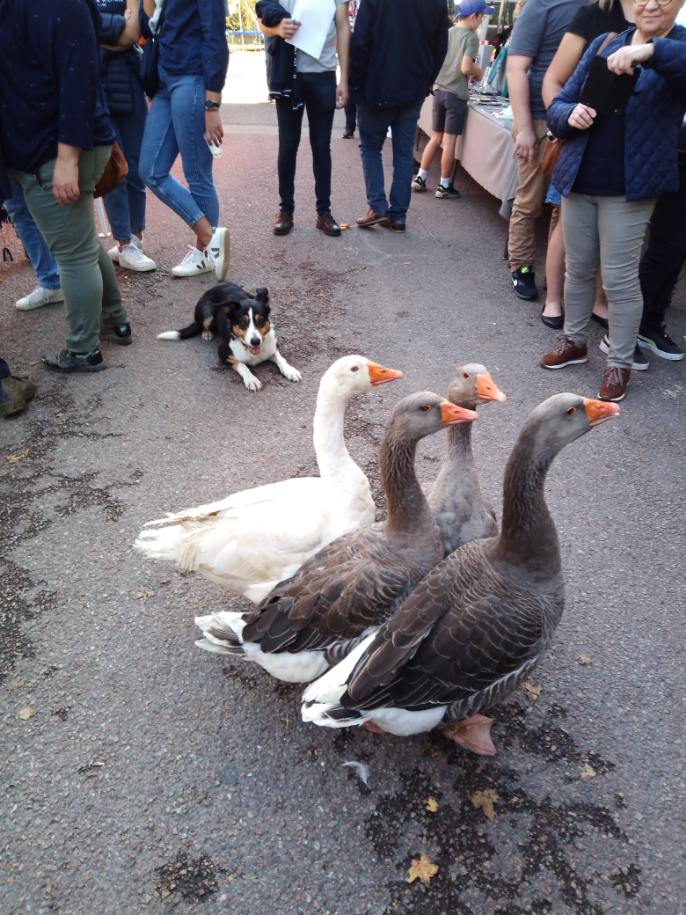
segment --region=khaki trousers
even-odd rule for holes
[[[541,214],[549,180],[542,172],[540,162],[547,126],[544,119],[534,119],[531,125],[537,140],[534,159],[530,162],[517,158],[518,183],[509,224],[508,249],[510,267],[513,272],[523,266],[533,264],[535,257],[535,245],[536,221]],[[515,138],[518,131],[513,131]]]

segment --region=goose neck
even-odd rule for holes
[[[386,497],[388,512],[386,523],[386,531],[389,535],[415,532],[425,523],[429,522],[433,523],[427,502],[416,476],[415,467],[416,440],[408,440],[392,431],[387,433],[382,443],[380,457],[380,465],[381,477]]]
[[[350,465],[355,465],[346,447],[344,436],[344,421],[347,398],[338,391],[323,389],[318,396],[313,425],[313,442],[321,477],[330,479],[340,474],[341,470]]]

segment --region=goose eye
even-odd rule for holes
[[[359,366],[355,366],[351,367],[351,372],[355,373],[359,371]]]
[[[431,406],[427,404],[425,404],[420,407],[421,412],[428,412],[431,410]]]
[[[567,415],[572,416],[576,414],[577,410],[578,409],[574,406],[571,407],[567,409]]]
[[[465,372],[464,371],[463,376],[465,379],[469,379],[470,378],[470,374],[467,372]]]

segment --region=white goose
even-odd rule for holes
[[[374,522],[375,510],[368,479],[348,453],[344,438],[344,415],[347,402],[355,395],[403,377],[402,372],[384,367],[356,354],[338,359],[324,374],[320,382],[313,425],[313,440],[320,476],[289,479],[238,492],[222,500],[175,513],[148,523],[133,546],[148,557],[173,561],[182,571],[196,571],[258,603],[280,582],[292,576],[307,559],[336,538]]]

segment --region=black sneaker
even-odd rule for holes
[[[512,281],[514,290],[520,298],[531,301],[538,298],[538,291],[535,284],[535,274],[532,265],[525,265],[512,272]]]
[[[648,350],[660,357],[672,361],[681,361],[684,357],[684,353],[669,336],[666,332],[666,330],[663,326],[660,330],[643,333],[638,333],[638,346],[642,349]]]
[[[411,183],[412,190],[416,192],[423,192],[427,190],[427,186],[425,180],[421,177],[419,175],[415,175]]]
[[[437,187],[435,193],[435,197],[439,199],[459,199],[461,196],[460,192],[451,183],[446,187],[440,184]]]
[[[645,357],[637,343],[635,347],[631,369],[635,371],[647,371],[650,366],[649,360]],[[599,347],[604,354],[608,354],[609,350],[609,338],[606,333],[602,338]]]
[[[49,368],[63,373],[84,372],[96,372],[104,370],[106,367],[100,350],[97,348],[88,353],[75,353],[65,349],[54,355],[41,357],[44,364]]]
[[[103,328],[100,335],[101,339],[121,345],[130,345],[132,341],[131,323],[127,322],[122,324]]]

